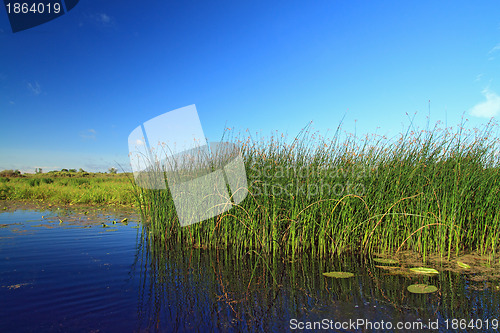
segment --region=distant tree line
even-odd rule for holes
[[[64,168],[59,171],[53,170],[48,172],[48,174],[70,173],[78,173],[84,176],[91,174],[90,173],[79,167],[78,171],[75,169],[68,169]],[[0,177],[24,177],[21,173],[21,171],[16,169],[17,170],[6,170],[0,171]],[[117,174],[118,170],[116,168],[112,167],[108,169],[108,173],[111,174]],[[42,168],[35,168],[35,174],[42,174],[43,172]],[[98,172],[101,173],[103,172]]]
[[[2,170],[4,171],[0,171],[0,177],[22,177],[22,175],[20,171],[18,170]]]

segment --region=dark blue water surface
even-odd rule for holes
[[[494,331],[495,320],[500,319],[500,289],[494,266],[488,271],[493,278],[482,279],[473,274],[466,275],[443,269],[437,276],[416,276],[390,275],[370,261],[351,256],[330,260],[265,260],[262,254],[236,254],[229,251],[213,251],[198,249],[180,249],[152,243],[136,217],[128,213],[96,211],[89,212],[52,209],[7,211],[0,214],[0,332],[164,332],[257,331],[272,332],[295,331],[319,331],[326,328],[333,332],[410,331],[381,326],[383,322],[421,323],[428,326],[439,321],[436,332]],[[416,282],[437,285],[438,292],[421,295],[409,293],[405,287]],[[352,271],[356,276],[348,279],[325,278],[321,273],[335,270]],[[353,326],[348,324],[360,320],[366,321],[363,325]],[[459,327],[465,320],[468,326]],[[126,216],[129,221],[119,223]]]
[[[136,317],[138,281],[132,278],[131,269],[136,253],[138,229],[132,227],[138,223],[114,226],[106,215],[92,217],[93,221],[83,221],[87,226],[82,226],[76,221],[60,223],[57,213],[46,211],[17,211],[0,214],[0,224],[9,224],[0,229],[0,296],[2,307],[0,314],[0,332],[81,331],[129,331],[134,328],[132,319]],[[99,224],[105,221],[111,226],[106,229]]]

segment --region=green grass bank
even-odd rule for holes
[[[131,183],[132,175],[123,173],[117,174],[91,173],[85,172],[71,172],[65,171],[31,174],[22,174],[9,170],[0,171],[0,200],[25,201],[31,201],[42,202],[57,205],[106,205],[125,206],[132,207],[137,203],[133,192],[133,187]]]

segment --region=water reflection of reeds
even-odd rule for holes
[[[198,331],[285,331],[290,329],[290,320],[295,318],[300,321],[320,321],[325,318],[337,321],[363,319],[373,321],[422,321],[425,325],[430,320],[453,318],[490,319],[499,317],[500,293],[491,288],[497,282],[474,282],[469,277],[450,271],[443,271],[437,275],[392,275],[377,266],[370,258],[345,254],[332,260],[315,260],[304,256],[300,261],[290,262],[278,256],[268,257],[252,252],[239,256],[229,250],[209,250],[166,246],[165,243],[152,241],[148,228],[144,227],[142,236],[138,244],[138,253],[135,272],[140,278],[138,317],[138,330],[166,332],[191,330]],[[426,283],[436,285],[440,290],[431,294],[410,294],[406,288],[413,283]],[[330,271],[352,271],[356,276],[346,279],[325,278],[321,273]]]

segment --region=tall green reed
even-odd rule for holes
[[[180,228],[170,190],[149,190],[136,186],[135,196],[150,231],[158,241],[182,243],[188,246],[207,248],[231,248],[242,254],[254,249],[268,255],[280,255],[292,258],[303,253],[324,257],[348,251],[372,253],[411,250],[424,254],[437,253],[448,256],[465,251],[478,251],[482,253],[496,253],[499,245],[500,175],[498,148],[497,125],[491,121],[482,130],[465,128],[465,124],[452,128],[440,128],[438,123],[433,129],[419,130],[412,129],[392,140],[376,135],[360,137],[341,133],[340,126],[332,137],[322,137],[308,126],[292,139],[276,133],[267,138],[254,139],[251,135],[234,134],[228,129],[225,140],[240,145],[248,179],[247,198],[227,212],[205,221]],[[158,174],[167,172],[156,165]]]

